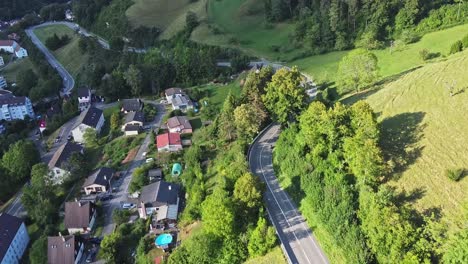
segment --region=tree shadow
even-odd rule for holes
[[[426,191],[424,188],[420,187],[418,187],[409,192],[408,192],[404,190],[402,191],[394,197],[394,201],[396,205],[402,205],[406,203],[413,203],[417,200],[422,198],[425,195]]]
[[[412,113],[403,113],[384,119],[381,123],[381,132],[382,134],[380,143],[383,153],[385,159],[393,170],[392,178],[395,180],[399,178],[401,174],[408,166],[412,164],[420,157],[423,147],[417,146],[416,143],[422,138],[425,125],[420,124],[424,120],[425,112],[414,112]]]

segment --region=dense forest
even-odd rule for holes
[[[406,38],[410,35],[421,33],[445,26],[450,26],[467,20],[468,4],[454,0],[437,0],[431,1],[409,0],[386,0],[382,1],[360,0],[345,1],[335,0],[265,0],[264,8],[267,20],[272,23],[290,20],[295,21],[295,30],[293,38],[296,46],[302,46],[310,49],[315,53],[320,53],[331,50],[342,50],[357,46],[369,48],[379,48],[391,39]]]
[[[68,0],[43,0],[39,1],[35,0],[2,0],[0,6],[0,20],[8,20],[20,18],[29,13],[34,12],[38,12],[44,6],[49,4],[58,3],[64,3]]]

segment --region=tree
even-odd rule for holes
[[[347,56],[343,58],[339,64],[338,72],[338,76],[339,80],[338,83],[342,92],[345,92],[351,89],[359,91],[363,87],[372,84],[376,79],[378,74],[377,57],[372,53],[366,50],[362,49],[352,50]]]
[[[98,145],[97,132],[95,129],[91,128],[87,128],[85,131],[84,135],[83,133],[83,138],[87,147],[94,147]]]
[[[463,49],[463,45],[462,41],[459,40],[452,44],[452,45],[450,49],[450,54],[454,54],[462,51]]]
[[[229,142],[235,139],[235,125],[232,121],[232,118],[234,114],[235,103],[235,99],[231,92],[229,93],[225,100],[222,108],[218,118],[218,123],[219,137],[221,140]]]
[[[112,131],[118,131],[120,128],[120,117],[119,113],[116,112],[111,115],[110,123],[110,127]]]
[[[101,242],[101,254],[104,259],[109,263],[116,263],[118,256],[118,252],[122,238],[121,234],[119,232],[115,232],[108,235],[104,236],[104,238]]]
[[[31,173],[31,169],[33,165],[39,162],[39,154],[33,143],[31,141],[21,140],[10,146],[8,151],[3,155],[2,160],[2,166],[8,173],[12,178],[11,182],[16,183],[21,183],[25,181]]]
[[[38,239],[33,242],[30,250],[29,257],[29,261],[30,263],[41,264],[46,264],[47,262],[47,254],[44,254],[44,252],[47,252],[47,236],[43,235]]]
[[[25,187],[22,198],[22,202],[30,217],[42,228],[49,224],[54,222],[58,215],[57,208],[57,202],[56,189],[54,186],[50,177],[50,172],[46,164],[40,163],[33,166],[31,173],[31,184]]]
[[[304,108],[306,104],[307,96],[305,90],[301,85],[302,79],[301,73],[298,71],[297,67],[293,67],[291,70],[284,68],[280,69],[273,75],[272,80],[266,87],[266,94],[263,95],[262,98],[266,107],[278,122],[284,124],[296,120],[297,116]]]
[[[192,32],[198,25],[199,24],[197,14],[191,11],[188,11],[186,15],[186,28],[188,32]]]
[[[82,154],[78,152],[74,152],[67,161],[63,166],[66,170],[70,172],[71,177],[67,179],[68,181],[73,182],[87,175],[89,171],[89,167],[88,162]]]
[[[239,178],[237,180],[235,184],[233,195],[234,200],[244,208],[246,213],[245,215],[255,215],[255,216],[262,204],[262,194],[261,185],[257,178],[250,173],[245,173]]]
[[[265,117],[261,115],[255,107],[251,104],[242,104],[234,110],[234,124],[236,125],[236,129],[239,136],[244,138],[248,140],[252,138],[255,134],[259,132],[262,124],[265,120]]]
[[[464,48],[467,49],[468,49],[468,34],[464,36],[462,40],[461,39]]]
[[[263,256],[275,246],[276,242],[276,235],[275,231],[273,227],[267,225],[266,218],[260,217],[257,223],[256,227],[251,234],[249,239],[248,248],[249,255],[252,257]]]
[[[202,204],[202,218],[205,231],[221,237],[228,237],[234,233],[234,225],[235,221],[234,216],[234,207],[232,201],[227,192],[220,187],[218,187],[212,194],[208,196]]]
[[[132,95],[136,96],[140,96],[140,95],[142,91],[142,74],[140,70],[133,64],[132,63],[124,74],[124,78],[126,82],[131,88]]]
[[[19,85],[20,90],[20,94],[24,95],[28,95],[29,91],[35,86],[36,86],[38,82],[38,78],[37,76],[32,69],[25,69],[27,70],[22,70],[18,73],[17,82],[18,87]]]

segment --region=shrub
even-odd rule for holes
[[[450,49],[450,54],[454,54],[462,51],[463,49],[463,45],[462,41],[459,40],[452,44],[452,45]]]
[[[463,169],[457,168],[459,169],[450,169],[446,170],[446,176],[453,181],[458,181],[462,178],[464,173],[464,169]]]
[[[421,37],[412,30],[404,30],[401,34],[399,38],[403,43],[408,44],[417,42],[420,38]]]
[[[463,45],[464,48],[468,48],[468,34],[466,35],[465,35],[461,41]]]
[[[430,54],[428,50],[427,49],[423,49],[419,51],[420,58],[424,61],[428,60],[429,58],[429,54]]]

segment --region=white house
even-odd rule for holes
[[[2,76],[0,76],[0,89],[5,89],[7,87],[7,83],[5,78]]]
[[[171,104],[173,99],[174,98],[181,95],[185,95],[185,92],[180,88],[168,88],[170,89],[166,89],[165,92],[166,99],[169,104]]]
[[[167,121],[167,126],[169,130],[169,132],[173,133],[188,134],[192,133],[193,131],[192,127],[189,120],[184,116],[176,116],[169,118]]]
[[[125,113],[140,111],[143,109],[143,102],[139,99],[124,99],[122,102],[122,106],[121,111]]]
[[[59,236],[52,237],[48,237],[47,250],[47,264],[76,264],[80,263],[81,258],[83,255],[84,248],[84,244],[79,237],[73,235],[63,236],[59,232]]]
[[[173,110],[179,110],[186,111],[194,108],[194,104],[193,103],[189,97],[182,89],[178,88],[170,88],[165,90],[165,93],[166,99],[172,106]]]
[[[48,166],[51,172],[51,178],[54,184],[59,184],[63,183],[63,180],[71,173],[67,170],[66,165],[69,159],[73,153],[79,153],[83,154],[84,148],[77,144],[71,142],[67,142],[59,147],[52,157],[48,164]]]
[[[110,168],[106,167],[102,167],[92,172],[86,179],[82,187],[87,196],[88,195],[95,193],[99,193],[106,192],[111,189],[110,182],[114,175],[114,171]]]
[[[5,62],[4,64],[4,60],[2,56],[0,56],[0,66],[4,66]]]
[[[16,97],[10,93],[2,93],[0,96],[0,120],[6,120],[8,121],[20,119],[23,120],[27,116],[34,118],[35,116],[32,104],[29,98],[24,96]]]
[[[28,55],[27,50],[21,47],[16,41],[12,40],[0,40],[0,50],[2,50],[6,52],[14,54],[19,58],[27,57]]]
[[[84,139],[83,137],[86,130],[90,128],[95,130],[99,134],[105,121],[103,111],[94,107],[90,107],[82,112],[77,120],[74,125],[72,130],[72,134],[75,142],[84,143]]]
[[[73,201],[75,202],[65,202],[65,219],[64,217],[65,228],[68,230],[69,234],[74,234],[78,233],[85,234],[91,232],[96,220],[96,208],[94,204],[90,202]]]
[[[4,213],[0,213],[0,264],[18,264],[20,261],[28,245],[30,239],[25,225],[21,219],[11,215]]]
[[[179,199],[179,186],[176,184],[163,181],[159,181],[143,187],[139,199],[138,210],[140,218],[146,219],[154,215],[153,219],[155,223],[170,222],[175,222],[177,219],[180,197]]]
[[[74,19],[74,15],[72,11],[73,10],[67,9],[65,12],[65,19],[71,21],[75,20]]]
[[[122,131],[124,131],[126,136],[138,135],[142,128],[144,123],[144,113],[140,111],[136,111],[134,112],[130,112],[126,114],[125,121],[122,127]]]
[[[90,107],[91,105],[91,92],[89,88],[81,88],[77,90],[78,103],[79,109],[80,111],[84,111]]]

